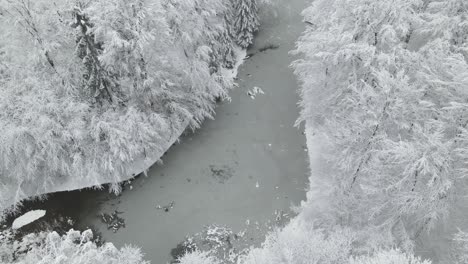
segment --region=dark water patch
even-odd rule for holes
[[[235,170],[231,167],[227,165],[221,165],[223,166],[215,165],[210,165],[209,167],[211,174],[212,177],[218,181],[216,182],[223,184],[227,182],[230,178],[232,178],[235,172]]]
[[[269,43],[271,44],[267,44],[264,46],[259,48],[258,51],[254,52],[249,52],[245,58],[245,59],[249,59],[256,55],[256,54],[265,52],[269,50],[275,50],[279,48],[281,46],[279,45]]]
[[[46,210],[45,216],[14,231],[14,239],[19,240],[27,234],[34,233],[54,231],[61,235],[65,234],[71,229],[83,231],[83,230],[92,229],[94,236],[94,241],[99,244],[103,242],[101,234],[95,226],[83,224],[81,221],[76,221],[83,217],[83,212],[94,213],[93,217],[96,219],[104,215],[109,216],[113,214],[101,214],[95,213],[101,211],[101,206],[110,201],[117,203],[119,202],[118,198],[115,194],[107,193],[103,194],[102,190],[92,189],[85,189],[80,191],[58,192],[47,195],[45,199],[41,199],[31,200],[23,202],[19,210],[14,214],[7,217],[0,227],[0,231],[8,229],[12,226],[13,221],[20,216],[30,211],[39,210]]]

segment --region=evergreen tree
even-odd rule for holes
[[[226,17],[224,20],[224,25],[223,29],[224,29],[219,35],[217,39],[217,41],[222,45],[217,45],[216,48],[216,53],[218,53],[222,63],[224,67],[228,68],[232,68],[234,64],[234,60],[233,40],[230,34],[229,29],[228,18]],[[229,14],[226,14],[226,16],[229,16]]]
[[[241,47],[246,48],[253,43],[254,33],[258,30],[259,24],[257,0],[235,0],[234,13],[234,28],[235,38],[237,42]]]
[[[112,102],[113,92],[118,86],[118,81],[114,75],[104,68],[99,57],[103,53],[102,43],[97,42],[93,33],[92,30],[93,25],[88,16],[84,12],[81,7],[74,7],[73,13],[74,23],[70,25],[76,29],[77,46],[75,52],[79,59],[81,59],[83,64],[82,87],[84,87],[88,93],[98,101],[106,99]]]

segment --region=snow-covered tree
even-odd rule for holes
[[[303,224],[298,225],[292,224],[287,227],[276,234],[274,233],[268,236],[266,241],[261,248],[253,249],[245,256],[240,256],[240,263],[247,264],[264,264],[271,263],[292,264],[321,263],[325,264],[346,263],[353,250],[352,245],[356,240],[355,234],[350,230],[337,227],[332,231],[323,230],[302,226]]]
[[[104,264],[149,264],[149,262],[143,260],[143,256],[139,249],[134,247],[128,246],[118,249],[110,243],[99,245],[93,241],[93,233],[89,230],[82,232],[71,230],[62,236],[55,232],[43,232],[36,234],[30,234],[25,236],[19,241],[14,241],[11,233],[6,231],[0,233],[0,259],[2,263],[9,264],[57,264],[61,263],[78,264],[103,263]]]
[[[465,139],[467,87],[466,74],[468,65],[452,38],[424,38],[427,34],[428,10],[432,10],[422,1],[337,1],[315,1],[304,14],[310,26],[298,43],[298,52],[304,57],[294,64],[298,76],[303,83],[301,120],[305,120],[328,139],[327,158],[334,169],[332,175],[336,187],[336,211],[339,218],[344,219],[352,226],[374,226],[379,232],[392,234],[395,245],[411,251],[411,241],[424,230],[429,230],[438,220],[447,216],[455,190],[466,170],[462,160],[466,160]]]
[[[84,11],[82,6],[75,6],[72,14],[74,21],[71,25],[72,28],[76,29],[76,39],[77,44],[75,52],[77,57],[82,61],[83,65],[82,84],[80,85],[85,92],[89,94],[91,98],[101,101],[106,99],[112,102],[114,95],[113,95],[118,89],[118,82],[111,72],[103,67],[100,57],[103,52],[102,44],[97,40],[92,32],[93,28],[93,23]]]
[[[232,8],[230,8],[225,16],[223,21],[224,25],[215,40],[220,43],[217,45],[213,45],[213,50],[214,48],[212,59],[212,64],[217,64],[221,63],[221,65],[216,65],[215,69],[217,69],[221,66],[231,69],[234,65],[235,61],[234,54],[234,41],[231,35],[230,29],[232,27],[229,23],[229,19],[232,15]]]
[[[246,48],[253,43],[254,33],[258,30],[259,22],[257,0],[234,0],[234,31],[235,37],[237,42],[241,47]]]

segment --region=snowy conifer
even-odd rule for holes
[[[89,19],[88,15],[84,12],[80,6],[76,6],[73,11],[73,17],[74,21],[71,25],[76,31],[76,39],[77,44],[75,52],[76,56],[82,61],[83,66],[82,81],[81,85],[85,92],[98,101],[108,100],[113,101],[113,94],[118,88],[118,80],[116,80],[112,73],[105,69],[99,57],[103,53],[102,43],[97,42],[95,36],[92,32],[93,28],[93,22]]]
[[[229,23],[228,18],[225,18],[223,24],[224,22],[224,30],[220,32],[219,36],[217,37],[217,41],[222,45],[217,45],[216,52],[218,53],[222,63],[224,67],[228,68],[232,68],[234,63],[235,63],[234,54],[234,45],[233,47],[234,42],[229,31],[230,26]],[[228,14],[225,15],[227,16],[231,16],[231,9]]]
[[[258,30],[259,22],[257,0],[234,0],[234,29],[235,37],[237,42],[241,47],[246,48],[253,43],[254,33]]]

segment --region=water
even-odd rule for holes
[[[71,216],[76,222],[75,226],[80,228],[91,227],[100,232],[104,239],[118,246],[133,244],[141,247],[147,259],[154,263],[165,263],[171,260],[170,251],[188,235],[200,232],[206,224],[226,225],[236,232],[247,228],[246,238],[252,245],[261,242],[269,228],[278,223],[274,220],[279,212],[291,214],[290,208],[304,200],[308,182],[308,158],[303,128],[292,127],[298,115],[297,83],[289,66],[294,58],[287,53],[294,48],[294,43],[304,29],[300,12],[306,7],[307,1],[293,0],[280,3],[276,13],[264,14],[262,28],[249,52],[252,56],[240,67],[238,78],[239,87],[231,92],[232,102],[224,102],[218,107],[215,120],[207,120],[200,129],[182,138],[180,144],[173,146],[163,158],[164,164],[151,167],[147,177],[139,177],[130,184],[120,196],[111,195],[103,191],[76,191],[52,195],[46,202],[29,204],[28,209],[43,208],[49,211],[49,219],[57,214]],[[114,232],[108,229],[98,216],[102,213],[110,213],[116,210],[122,212],[119,216],[125,219],[126,227]],[[260,87],[266,94],[259,94],[253,99],[246,93],[255,87]],[[156,209],[172,203],[173,207],[168,210]],[[273,49],[263,49],[271,45]]]

